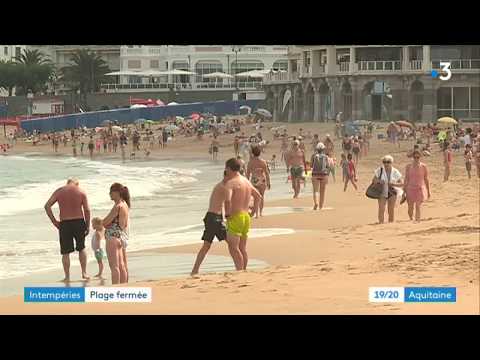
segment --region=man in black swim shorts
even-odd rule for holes
[[[201,264],[209,250],[215,236],[219,241],[226,240],[226,229],[224,224],[222,211],[226,196],[225,181],[225,177],[221,182],[216,185],[213,190],[210,198],[210,202],[208,212],[203,220],[205,225],[205,230],[202,237],[203,245],[198,254],[193,268],[191,274],[192,276],[198,274],[199,269]]]

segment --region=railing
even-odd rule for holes
[[[178,90],[186,90],[209,89],[229,89],[233,90],[237,87],[240,89],[261,89],[263,84],[262,81],[239,81],[235,86],[235,82],[227,83],[218,82],[200,83],[160,83],[138,84],[134,83],[124,84],[101,84],[102,89],[107,90],[151,90],[155,89],[168,91],[171,89],[175,91]]]
[[[480,69],[480,59],[457,59],[453,60],[436,60],[432,61],[432,68],[435,69],[440,69],[440,62],[450,62],[451,64],[450,69],[454,70],[457,69],[467,70],[472,69]]]
[[[338,67],[338,71],[342,73],[345,72],[349,72],[350,70],[350,63],[348,62],[341,62]]]
[[[422,70],[423,61],[421,60],[411,60],[409,64],[409,69],[412,70]]]
[[[361,71],[396,71],[401,70],[401,62],[399,61],[359,61],[358,64],[358,70]]]
[[[289,73],[287,72],[278,72],[280,73],[268,74],[263,78],[263,82],[265,83],[280,82],[294,81],[298,81],[299,77],[299,76],[298,72]]]

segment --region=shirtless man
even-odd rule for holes
[[[225,186],[226,190],[225,207],[225,211],[227,222],[227,240],[229,251],[232,257],[237,270],[245,270],[248,262],[248,257],[246,249],[246,244],[250,227],[250,221],[249,206],[251,197],[255,197],[255,202],[259,203],[262,197],[258,191],[253,186],[248,179],[240,175],[240,164],[237,159],[231,158],[226,163],[226,181]]]
[[[59,230],[61,254],[62,254],[62,262],[65,274],[64,282],[70,282],[70,259],[69,254],[75,250],[79,251],[79,257],[82,273],[82,278],[88,280],[89,278],[86,271],[87,259],[87,255],[85,249],[85,237],[89,234],[90,220],[90,211],[87,197],[85,192],[79,188],[78,180],[74,179],[69,179],[66,185],[56,190],[47,202],[44,207],[47,214],[54,226]],[[52,207],[57,201],[60,209],[60,223],[55,217],[52,211]],[[76,246],[74,249],[74,240],[75,239]]]
[[[213,190],[210,199],[208,211],[203,220],[205,228],[202,238],[204,242],[203,245],[199,251],[193,268],[191,274],[193,276],[198,274],[200,266],[209,250],[215,236],[219,241],[226,240],[226,229],[223,222],[223,207],[225,200],[226,194],[225,181],[226,183],[225,171],[223,180],[216,185]]]
[[[219,148],[220,144],[218,140],[216,135],[214,135],[213,138],[211,145],[212,156],[212,160],[217,160],[218,156]]]
[[[294,191],[294,195],[293,198],[298,198],[300,191],[300,182],[303,176],[304,170],[306,166],[305,161],[305,153],[299,148],[300,142],[295,139],[292,149],[286,154],[287,172],[290,171],[292,183],[292,187]]]

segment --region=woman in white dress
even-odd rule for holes
[[[378,201],[378,220],[380,224],[384,224],[384,218],[385,210],[387,207],[389,222],[394,222],[394,217],[395,205],[397,198],[401,198],[403,193],[402,186],[403,188],[402,175],[399,170],[393,167],[393,157],[389,155],[385,155],[382,160],[383,165],[375,170],[374,175],[373,182],[378,184],[379,183],[383,185],[383,191]]]

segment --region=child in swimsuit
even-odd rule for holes
[[[92,218],[92,226],[95,231],[92,236],[91,241],[92,248],[99,267],[99,273],[94,277],[102,278],[102,275],[104,267],[103,263],[104,253],[103,249],[101,248],[101,244],[102,240],[105,240],[105,229],[103,225],[102,219],[98,218]]]

